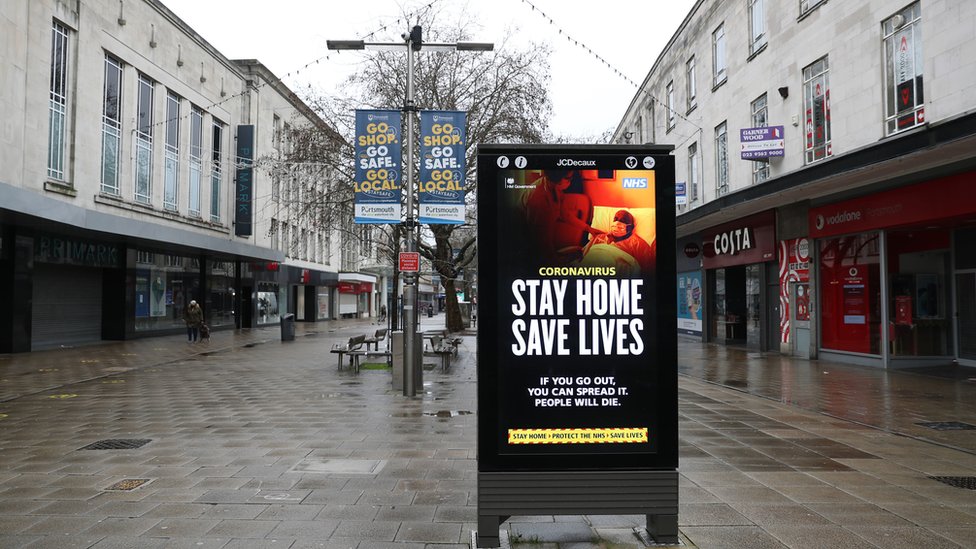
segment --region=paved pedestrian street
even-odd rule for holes
[[[211,342],[192,345],[175,336],[0,357],[0,547],[105,548],[197,547],[216,548],[454,549],[468,546],[476,520],[476,337],[468,333],[447,372],[428,364],[419,396],[410,399],[391,387],[390,370],[338,368],[332,345],[377,328],[364,321],[299,325],[295,342],[281,342],[276,328],[214,333]],[[880,371],[748,353],[682,340],[679,345],[680,501],[679,526],[684,547],[832,547],[861,548],[976,547],[975,430],[937,430],[917,423],[976,425],[976,382],[958,378]],[[633,529],[643,523],[638,516],[514,516],[502,526],[510,545],[523,549],[643,548]],[[959,477],[970,489],[951,486],[930,477]],[[443,317],[433,317],[420,328],[443,327]]]

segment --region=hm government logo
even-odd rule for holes
[[[622,183],[622,189],[648,189],[648,179],[641,177],[624,177]]]

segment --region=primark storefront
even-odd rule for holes
[[[188,231],[82,209],[51,200],[39,199],[32,192],[27,198],[39,211],[37,217],[0,209],[0,322],[0,353],[25,352],[104,341],[182,333],[185,329],[182,312],[191,299],[201,303],[207,321],[214,329],[256,326],[255,284],[248,284],[248,266],[255,262],[282,261],[281,253],[252,245],[245,239],[231,236],[228,230]],[[8,188],[7,198],[17,199],[27,192]],[[55,221],[50,219],[80,219],[84,227]]]

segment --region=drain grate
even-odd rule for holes
[[[927,478],[955,487],[970,490],[976,490],[976,477],[946,476],[930,476]]]
[[[115,491],[130,491],[140,487],[150,482],[152,479],[125,479],[106,488],[106,490]]]
[[[947,421],[945,422],[919,422],[917,425],[940,431],[972,430],[976,430],[976,426],[966,423],[954,421]]]
[[[122,450],[139,448],[151,442],[151,439],[106,439],[88,445],[78,450]]]

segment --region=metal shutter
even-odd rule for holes
[[[98,269],[59,265],[35,264],[33,290],[32,327],[32,350],[54,348],[59,346],[101,341],[102,298],[102,270]]]

